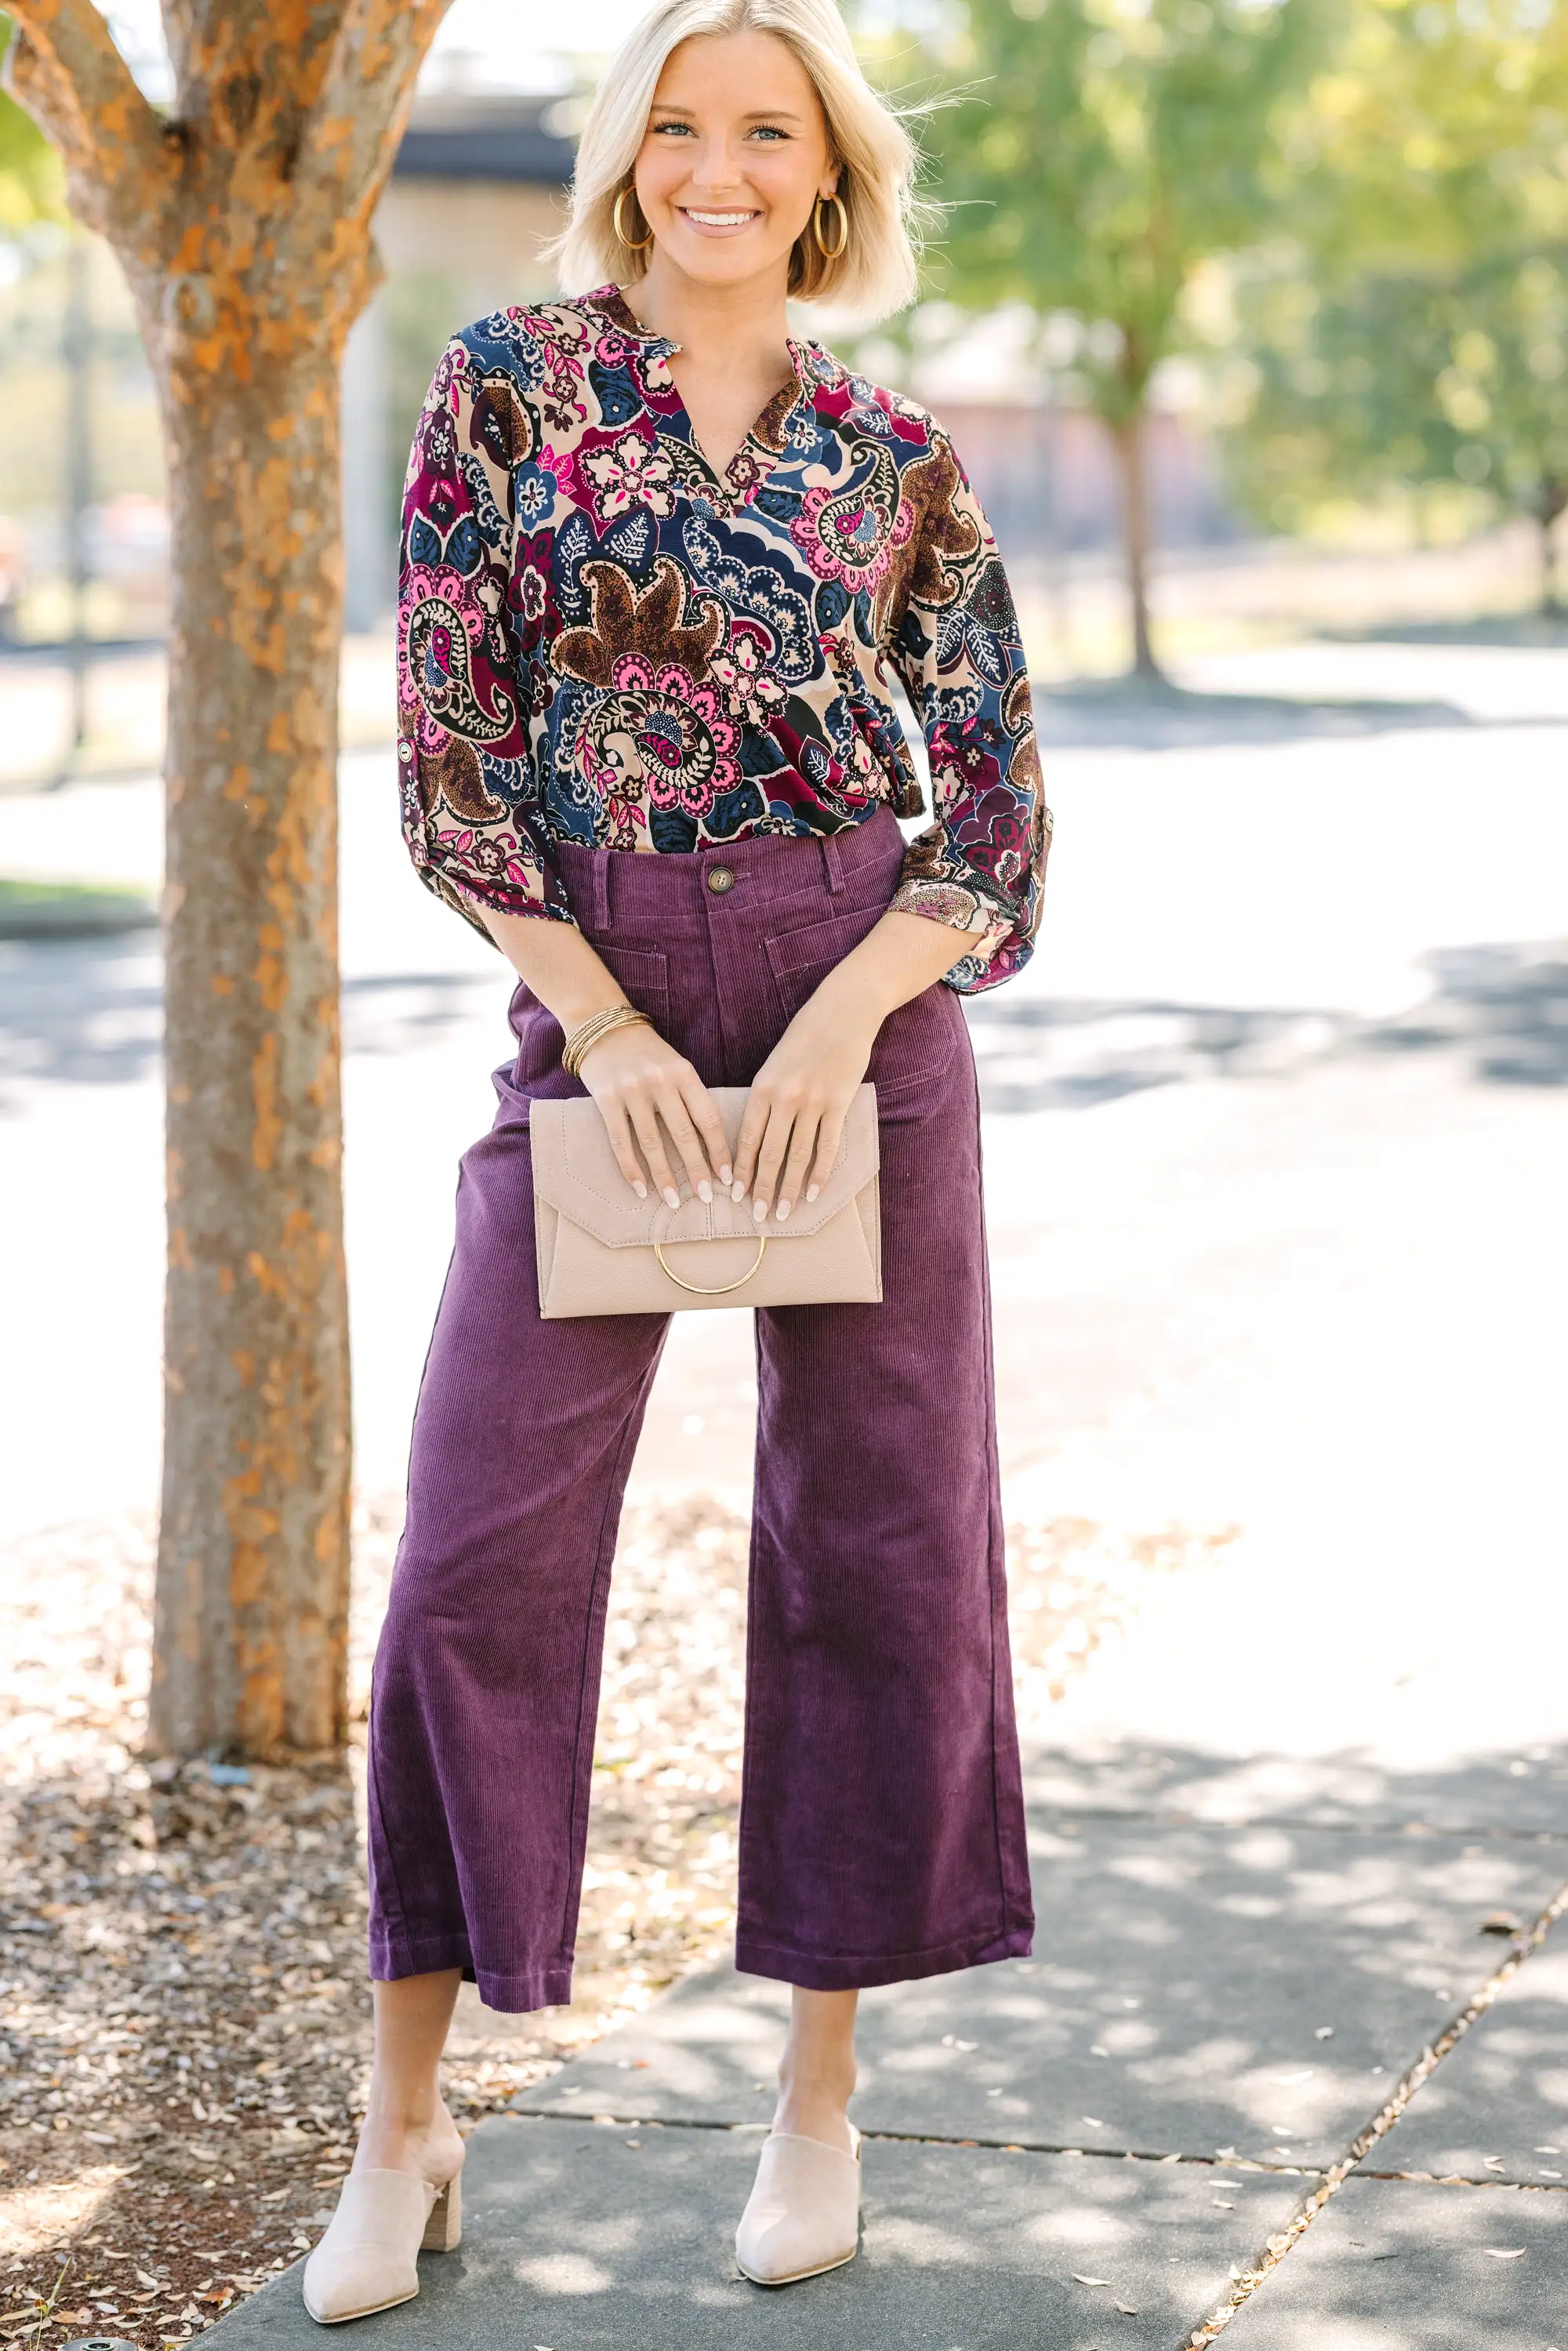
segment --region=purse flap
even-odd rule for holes
[[[676,1176],[683,1199],[675,1211],[656,1196],[640,1201],[621,1174],[599,1106],[591,1098],[535,1099],[528,1105],[535,1187],[538,1198],[608,1247],[626,1247],[754,1236],[758,1229],[750,1198],[735,1204],[722,1189],[710,1206],[698,1200],[683,1172]],[[785,1224],[768,1221],[768,1242],[810,1235],[847,1207],[879,1171],[879,1136],[873,1085],[862,1083],[851,1102],[837,1159],[815,1202],[798,1201]],[[740,1087],[709,1089],[733,1150],[749,1092]]]

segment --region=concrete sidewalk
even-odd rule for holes
[[[1288,2351],[1548,2351],[1568,2297],[1568,2199],[1548,2134],[1568,2103],[1568,2072],[1544,2070],[1520,2104],[1515,2075],[1562,2050],[1563,1964],[1487,1926],[1507,1913],[1525,1929],[1554,1903],[1568,1874],[1568,1833],[1521,1826],[1506,1807],[1466,1833],[1257,1821],[1208,1825],[1155,1812],[1107,1813],[1036,1805],[1031,1844],[1043,1921],[1033,1959],[866,1995],[857,2114],[866,2138],[863,2253],[849,2269],[773,2295],[737,2278],[728,2248],[765,2126],[788,1993],[725,1970],[687,1983],[471,2137],[465,2247],[453,2257],[426,2257],[421,2299],[374,2321],[378,2342],[535,2346],[535,2351],[736,2351],[798,2342],[841,2351],[1176,2351],[1230,2305],[1238,2280],[1268,2270],[1234,2315],[1239,2342]],[[229,2351],[315,2342],[292,2273],[223,2322]],[[1548,2133],[1547,2153],[1525,2145],[1520,2126]],[[1406,2078],[1451,2043],[1412,2095]],[[1337,2186],[1293,2244],[1301,2215]]]

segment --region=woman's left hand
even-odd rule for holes
[[[788,1026],[752,1083],[735,1155],[732,1196],[737,1202],[751,1189],[758,1223],[772,1213],[781,1222],[800,1198],[815,1199],[836,1160],[851,1102],[864,1075],[879,1029],[888,1015],[938,979],[966,953],[966,936],[926,916],[889,910],[823,980]]]
[[[750,1189],[757,1220],[766,1220],[771,1207],[777,1220],[784,1220],[799,1199],[814,1200],[836,1159],[849,1107],[864,1075],[883,1014],[862,1004],[849,1005],[825,985],[795,1015],[752,1082],[736,1150],[732,1197],[738,1202]]]

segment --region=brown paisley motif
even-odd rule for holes
[[[486,790],[479,755],[474,745],[457,737],[448,737],[440,752],[421,752],[416,756],[421,799],[428,815],[443,804],[455,816],[472,825],[490,824],[507,816],[507,806]]]
[[[1037,738],[1031,723],[1019,736],[1009,767],[1009,780],[1020,794],[1039,801],[1044,789]]]
[[[927,610],[939,610],[956,601],[963,594],[966,571],[981,547],[980,533],[973,517],[956,508],[961,476],[951,450],[945,440],[936,439],[929,455],[909,465],[904,476],[904,494],[915,507],[915,555],[909,582],[912,599]]]
[[[638,654],[656,667],[676,663],[699,679],[726,632],[723,609],[712,597],[689,598],[681,570],[672,557],[661,556],[647,585],[640,590],[614,563],[596,561],[585,564],[583,575],[591,589],[591,611],[588,626],[565,632],[555,641],[553,664],[564,673],[596,686],[612,687],[618,664],[628,654]]]
[[[534,419],[505,371],[495,371],[484,376],[474,405],[469,435],[471,446],[486,454],[497,466],[506,470],[526,462],[536,453],[537,438]]]
[[[802,395],[799,380],[792,380],[774,394],[752,427],[750,436],[763,450],[780,455],[789,444],[786,426]]]

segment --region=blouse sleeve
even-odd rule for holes
[[[516,529],[511,460],[527,435],[518,394],[508,376],[486,374],[460,337],[444,353],[423,404],[406,474],[400,555],[399,618],[399,755],[402,829],[415,868],[425,883],[489,938],[479,908],[571,920],[538,806],[528,731],[527,677],[511,597]]]
[[[1022,642],[1013,602],[993,535],[946,435],[935,427],[931,455],[920,462],[919,502],[909,594],[890,651],[928,746],[935,823],[910,842],[892,908],[937,920],[970,936],[970,950],[946,976],[946,984],[967,994],[998,984],[1022,968],[1031,956],[1052,823],[1044,799]]]

